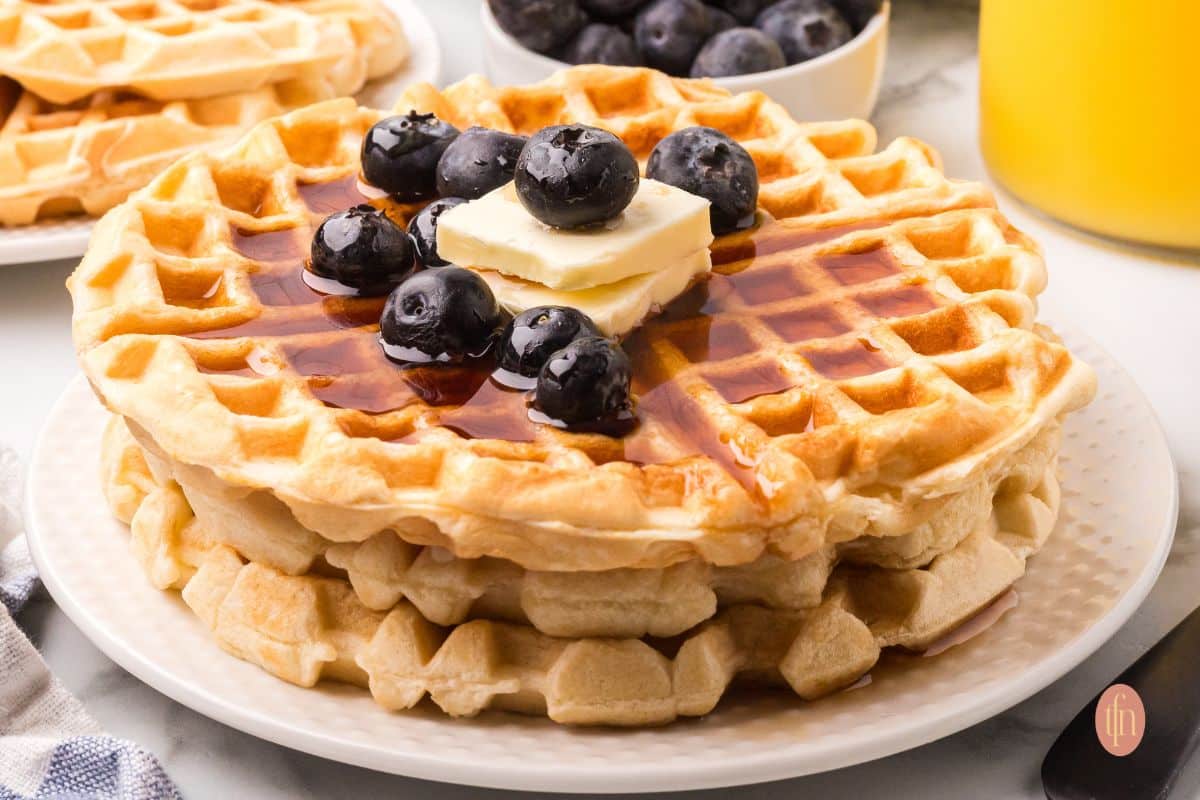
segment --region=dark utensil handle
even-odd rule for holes
[[[1146,715],[1144,737],[1135,751],[1123,757],[1112,756],[1101,746],[1094,723],[1099,695],[1072,720],[1050,749],[1042,765],[1042,781],[1048,800],[1128,800],[1164,800],[1200,739],[1200,609],[1196,610],[1113,682],[1127,684],[1139,693]]]

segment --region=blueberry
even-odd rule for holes
[[[740,23],[735,16],[727,11],[714,6],[708,6],[708,12],[710,20],[710,37],[724,31],[737,27]]]
[[[538,306],[523,311],[510,321],[500,336],[497,355],[499,367],[516,375],[528,378],[535,378],[550,357],[576,339],[586,336],[597,337],[602,335],[590,317],[574,308],[558,306]]]
[[[597,421],[629,410],[632,369],[629,358],[617,344],[605,338],[590,336],[576,339],[550,356],[540,371],[535,392],[535,407],[552,419],[569,424]]]
[[[359,205],[348,210],[330,215],[319,226],[312,239],[309,269],[314,274],[356,289],[360,295],[385,295],[415,269],[413,246],[407,234],[381,210],[368,205]]]
[[[751,24],[760,12],[777,0],[708,0],[709,3],[733,15],[740,24]]]
[[[414,202],[434,196],[436,188],[436,167],[444,151],[460,133],[456,128],[440,120],[432,114],[421,114],[411,111],[404,115],[385,118],[371,127],[364,138],[361,158],[363,175],[368,183],[387,192],[400,202]]]
[[[538,52],[547,52],[565,43],[587,23],[587,17],[576,0],[488,0],[491,11],[500,27],[524,46]]]
[[[648,0],[579,0],[580,4],[587,13],[600,18],[615,20],[629,15],[645,4]]]
[[[475,273],[461,267],[449,266],[444,268],[417,272],[396,287],[388,297],[381,318],[381,338],[384,351],[393,360],[416,363],[439,362],[456,362],[486,353],[503,321],[501,310],[487,283]]]
[[[711,38],[701,50],[691,68],[691,77],[719,77],[749,74],[768,71],[786,66],[786,60],[779,45],[764,33],[754,28],[738,27],[720,33]]]
[[[860,32],[881,9],[883,0],[833,0],[834,4],[851,25],[855,33]]]
[[[452,141],[441,156],[436,169],[436,183],[438,195],[445,197],[461,197],[467,199],[477,199],[512,180],[517,159],[526,141],[525,137],[480,127],[471,127]]]
[[[706,127],[694,126],[677,131],[660,141],[650,155],[646,176],[708,199],[711,203],[710,218],[713,234],[720,235],[749,227],[754,223],[758,192],[758,176],[756,167],[750,155],[741,145],[720,131]]]
[[[623,211],[635,195],[639,182],[639,169],[633,155],[621,140],[608,131],[584,125],[559,125],[543,128],[531,137],[521,153],[515,173],[515,187],[521,203],[537,219],[551,226],[562,228],[579,228],[613,219]]]
[[[825,0],[783,0],[764,10],[755,21],[755,26],[779,43],[789,64],[799,63],[827,53],[848,42],[854,36],[850,26],[834,6]]]
[[[417,257],[422,265],[429,267],[445,266],[448,262],[440,258],[437,251],[436,231],[439,217],[444,212],[464,202],[464,197],[443,197],[428,204],[409,221],[408,231],[415,245]]]
[[[713,19],[707,6],[699,0],[655,0],[639,12],[635,25],[635,39],[648,66],[679,76],[685,76],[703,44],[713,34]]]
[[[617,66],[641,66],[643,61],[632,37],[614,25],[593,23],[586,26],[564,49],[561,55],[563,60],[572,64],[596,63]]]

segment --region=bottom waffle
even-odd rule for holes
[[[458,558],[442,547],[411,544],[389,529],[360,542],[329,542],[299,524],[285,506],[266,493],[236,489],[204,470],[168,460],[151,438],[140,433],[136,443],[124,421],[113,417],[103,445],[105,482],[111,503],[125,521],[132,522],[136,549],[158,588],[182,588],[193,572],[201,551],[225,544],[247,560],[296,576],[315,571],[347,577],[360,602],[374,610],[387,611],[403,599],[411,602],[428,621],[447,626],[478,618],[526,623],[549,635],[569,637],[669,637],[681,634],[713,616],[717,608],[746,603],[793,611],[817,607],[832,570],[839,563],[902,569],[924,567],[988,521],[996,493],[1035,482],[1057,453],[1060,437],[1057,424],[1045,429],[989,479],[947,500],[935,514],[904,535],[862,537],[822,547],[804,558],[789,561],[768,553],[747,564],[721,567],[693,559],[664,568],[616,569],[594,572],[529,570],[496,558]],[[135,517],[141,499],[159,486],[167,487]]]
[[[116,515],[132,521],[134,550],[157,586],[174,586],[226,650],[302,687],[328,678],[368,687],[377,701],[389,709],[410,708],[427,695],[448,714],[465,717],[490,708],[546,715],[557,722],[577,724],[648,725],[709,713],[735,681],[785,687],[807,700],[847,687],[871,669],[885,646],[922,650],[986,606],[1023,574],[1027,557],[1040,548],[1058,516],[1059,497],[1053,457],[1039,471],[1015,470],[999,487],[986,520],[922,568],[893,569],[844,563],[834,568],[814,605],[796,610],[735,602],[676,638],[554,637],[526,624],[479,618],[447,626],[432,623],[411,601],[400,600],[386,610],[367,607],[341,572],[317,562],[312,572],[295,576],[249,559],[206,534],[176,482],[158,482],[145,466],[122,425],[106,435],[106,486]]]

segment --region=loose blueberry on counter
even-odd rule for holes
[[[319,226],[312,240],[308,268],[312,273],[356,290],[359,295],[385,295],[411,273],[415,266],[413,244],[406,232],[381,210],[369,205],[359,205],[348,210],[330,215]]]
[[[437,193],[443,197],[459,197],[467,199],[477,199],[512,180],[517,160],[526,142],[526,137],[475,126],[464,131],[446,148],[437,165],[436,174]]]
[[[576,0],[488,0],[491,11],[500,27],[524,46],[538,52],[547,52],[563,44],[576,34],[587,22],[587,17]]]
[[[751,24],[761,11],[778,0],[707,0],[710,4],[730,13],[742,24]]]
[[[709,200],[711,228],[716,236],[751,227],[755,219],[759,184],[756,166],[748,152],[733,139],[712,128],[695,126],[680,130],[663,139],[653,150],[648,161],[646,177],[666,183]]]
[[[685,76],[703,44],[713,34],[713,21],[709,7],[699,0],[655,0],[639,12],[635,24],[635,39],[647,65],[673,75]]]
[[[630,14],[646,4],[647,0],[579,0],[580,4],[584,10],[595,17],[614,20]]]
[[[716,34],[704,45],[692,66],[690,76],[694,78],[742,75],[768,71],[786,66],[787,62],[779,45],[764,33],[754,28],[738,27]]]
[[[487,352],[504,320],[500,307],[487,284],[475,273],[460,267],[450,266],[439,269],[421,271],[411,276],[393,290],[386,303],[381,318],[381,344],[388,357],[400,362],[417,363],[444,362],[457,363],[467,358],[481,356]]]
[[[558,228],[579,228],[611,220],[626,208],[636,193],[640,181],[637,161],[619,137],[601,129],[583,125],[559,125],[543,128],[531,137],[521,153],[514,176],[518,198],[529,213],[542,222]]]
[[[602,333],[589,316],[574,308],[559,306],[538,306],[523,311],[510,321],[499,338],[497,357],[499,368],[512,375],[534,380],[551,356],[577,339],[584,337],[601,337]]]
[[[579,64],[594,63],[615,66],[642,66],[643,60],[632,37],[614,25],[592,23],[583,28],[577,36],[566,45],[561,54],[563,60],[571,64]]]
[[[421,264],[426,267],[446,266],[449,262],[438,256],[436,235],[438,220],[442,213],[467,201],[460,197],[443,197],[428,204],[409,221],[408,233],[412,238],[415,245],[417,257]]]
[[[458,129],[440,120],[434,114],[422,114],[411,111],[404,115],[385,118],[371,127],[364,138],[361,156],[363,175],[368,183],[387,192],[400,202],[414,202],[432,197],[436,190],[436,169],[443,152],[459,134]]]
[[[806,61],[831,51],[850,41],[854,37],[850,26],[835,7],[826,0],[783,0],[764,10],[756,19],[755,26],[779,43],[789,64]]]
[[[619,345],[603,337],[582,337],[551,355],[539,373],[534,400],[534,407],[552,420],[570,425],[593,422],[614,417],[630,410],[631,362]]]
[[[883,0],[834,0],[834,4],[851,25],[855,33],[860,32],[882,8]]]

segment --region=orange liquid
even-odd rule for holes
[[[1171,247],[1200,248],[1200,12],[1197,0],[982,0],[980,34],[981,147],[993,176],[1024,200],[1069,223],[1102,234]]]

